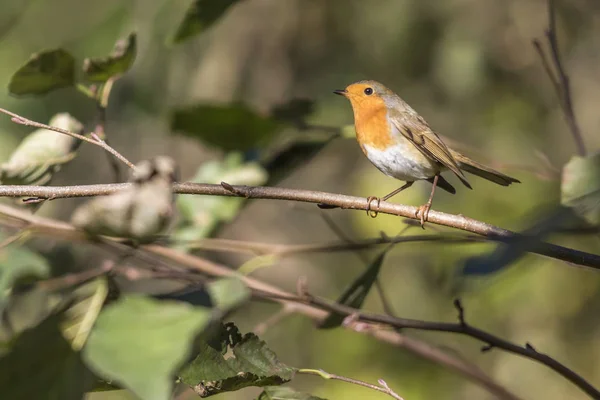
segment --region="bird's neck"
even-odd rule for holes
[[[375,107],[369,107],[364,105],[359,108],[354,108],[355,127],[356,131],[357,139],[363,150],[365,145],[381,150],[385,149],[393,144],[393,142],[387,117],[387,108],[379,106]]]

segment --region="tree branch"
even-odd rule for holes
[[[317,204],[321,203],[346,209],[361,210],[367,210],[368,204],[365,198],[325,192],[272,187],[233,186],[225,183],[221,185],[193,183],[174,183],[174,192],[181,194],[206,195],[240,197],[252,199],[266,199],[296,201]],[[0,186],[0,197],[30,197],[44,199],[51,199],[107,195],[129,187],[130,183],[57,187],[43,186]],[[460,215],[456,215],[430,210],[428,218],[429,223],[450,227],[483,236],[490,240],[508,243],[524,239],[523,235]],[[600,269],[600,256],[561,246],[540,241],[536,241],[527,251],[552,258],[583,266]],[[381,201],[379,208],[380,213],[400,216],[416,220],[417,207]]]
[[[515,344],[472,326],[465,321],[463,308],[459,301],[454,302],[458,312],[459,323],[436,322],[395,317],[391,316],[361,312],[360,310],[327,301],[311,295],[301,295],[303,296],[283,297],[282,299],[313,305],[325,310],[348,316],[351,324],[359,322],[382,324],[399,329],[410,329],[454,333],[461,334],[478,340],[486,344],[481,351],[487,351],[496,348],[536,361],[550,368],[574,384],[594,399],[600,399],[600,391],[575,372],[547,354],[538,352],[531,344],[527,343],[523,346]],[[262,293],[269,298],[269,293]]]
[[[146,256],[143,260],[151,256],[169,260],[168,265],[172,267],[183,266],[196,273],[215,278],[237,276],[252,290],[259,299],[277,302],[292,312],[303,315],[317,322],[323,321],[327,317],[328,312],[318,307],[293,300],[293,295],[269,284],[248,276],[239,276],[236,271],[226,266],[214,263],[208,260],[157,245],[145,245],[140,247],[132,257]],[[457,357],[416,338],[411,338],[397,332],[384,331],[379,329],[368,329],[356,330],[351,324],[345,327],[376,338],[376,339],[407,350],[417,355],[455,371],[475,383],[481,386],[497,397],[510,400],[521,400],[488,376],[472,363]],[[121,248],[119,244],[106,238],[98,238],[93,241],[83,233],[78,231],[71,224],[30,214],[22,210],[0,204],[0,214],[14,222],[15,226],[28,225],[31,232],[48,235],[55,239],[60,239],[88,243],[120,253],[130,251],[129,247]],[[267,293],[268,297],[259,293]]]
[[[556,26],[555,5],[553,0],[548,0],[547,6],[548,12],[549,26],[545,33],[550,49],[552,62],[558,76],[555,75],[549,61],[539,40],[533,40],[533,44],[540,57],[544,68],[552,83],[559,101],[562,110],[577,147],[578,154],[582,156],[586,156],[586,150],[580,127],[578,125],[574,110],[570,85],[570,80],[562,64],[558,42]]]

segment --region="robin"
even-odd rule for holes
[[[368,203],[367,212],[371,212],[371,203],[376,199],[377,205],[373,217],[377,215],[377,210],[381,200],[385,201],[411,186],[416,180],[426,180],[432,183],[432,188],[428,202],[417,209],[415,217],[420,219],[422,228],[428,216],[437,185],[453,195],[457,190],[440,174],[446,170],[452,171],[467,188],[472,189],[463,172],[468,172],[503,186],[508,186],[512,183],[520,181],[481,164],[447,147],[441,139],[421,116],[395,93],[377,81],[364,80],[349,85],[343,90],[335,90],[334,93],[346,97],[352,105],[355,123],[356,137],[363,152],[371,162],[384,174],[400,180],[407,181],[404,185],[380,199],[373,196],[367,198]]]

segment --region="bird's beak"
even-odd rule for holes
[[[334,90],[333,93],[346,97],[348,92],[344,89],[345,90]]]

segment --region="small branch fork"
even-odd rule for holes
[[[359,310],[324,300],[312,295],[308,292],[306,282],[299,282],[297,295],[292,294],[252,277],[242,276],[241,278],[252,291],[255,299],[273,301],[281,304],[296,313],[302,314],[318,322],[324,320],[330,311],[348,316],[345,326],[358,332],[371,335],[378,339],[407,349],[457,371],[486,388],[500,398],[515,400],[519,399],[477,369],[433,348],[423,348],[424,344],[411,342],[410,338],[393,331],[382,330],[382,326],[398,329],[412,329],[456,333],[471,337],[484,343],[483,351],[488,351],[494,348],[520,355],[545,365],[570,381],[594,399],[600,399],[600,392],[582,377],[555,359],[534,349],[532,345],[519,346],[468,324],[465,318],[465,312],[460,300],[454,303],[458,311],[458,323],[437,322],[409,319],[363,312]],[[145,259],[152,257],[172,269],[183,279],[186,270],[176,270],[182,267],[189,269],[187,273],[197,279],[199,274],[203,276],[218,277],[238,276],[236,272],[230,268],[195,256],[157,245],[145,245],[138,248],[133,256]],[[102,238],[93,242],[69,224],[62,222],[29,214],[24,211],[0,204],[0,213],[8,223],[28,224],[32,231],[52,236],[53,238],[87,242],[120,252],[130,248],[112,240]],[[360,330],[357,326],[358,322],[363,326]]]
[[[548,7],[549,26],[545,33],[551,55],[551,62],[545,52],[542,44],[539,39],[533,39],[533,45],[538,53],[546,72],[552,83],[570,131],[577,148],[577,151],[580,156],[586,156],[586,150],[580,127],[578,125],[574,110],[570,85],[570,80],[563,66],[561,59],[557,36],[555,9],[555,0],[548,0],[547,9]],[[556,74],[552,71],[556,70]]]
[[[311,295],[305,290],[302,294],[285,300],[292,301],[298,301],[318,307],[327,311],[347,315],[346,324],[351,325],[358,322],[379,324],[398,329],[413,329],[461,334],[478,340],[486,344],[481,349],[482,353],[497,348],[536,361],[550,368],[577,386],[594,399],[600,399],[600,391],[581,376],[555,359],[548,355],[537,351],[529,342],[521,346],[500,338],[492,334],[472,326],[466,322],[464,308],[460,300],[455,300],[454,305],[458,312],[458,323],[436,322],[402,318],[385,315],[366,313],[356,309],[324,300]],[[271,295],[263,293],[267,298]]]
[[[382,378],[378,380],[379,385],[372,384],[362,381],[338,375],[329,373],[322,370],[308,369],[300,369],[296,372],[301,374],[316,375],[321,377],[325,379],[337,380],[368,388],[386,394],[395,399],[400,400],[405,400],[392,390]]]

